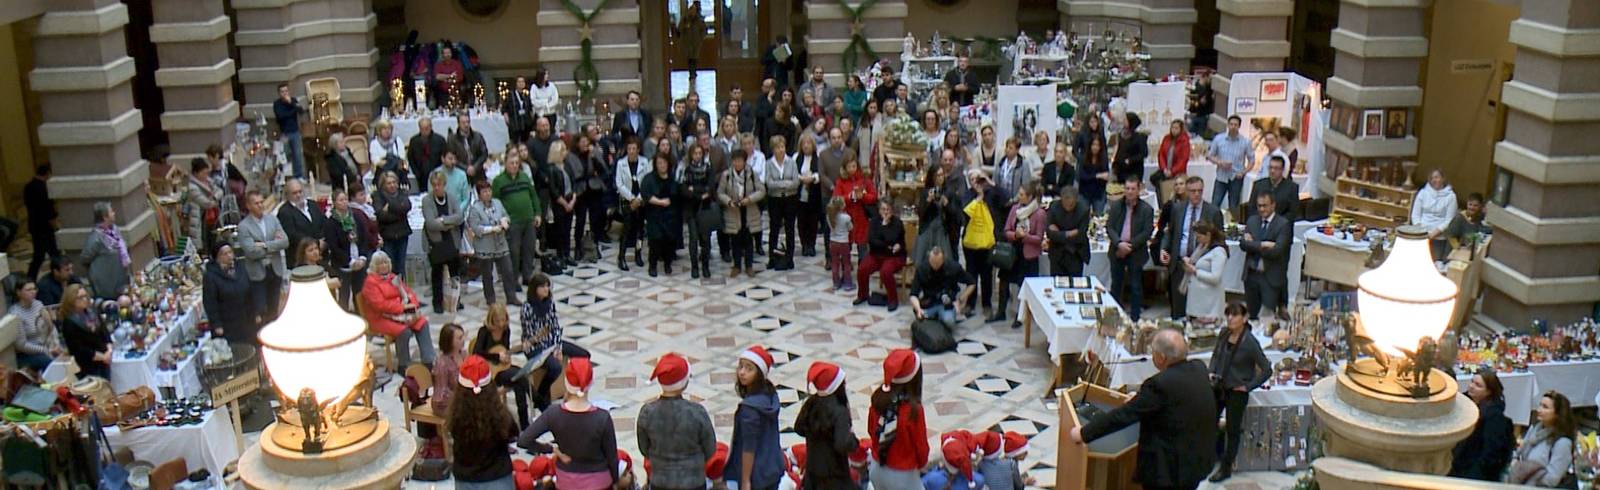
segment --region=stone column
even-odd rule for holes
[[[1486,217],[1496,229],[1483,274],[1485,289],[1480,319],[1491,325],[1527,330],[1533,319],[1544,319],[1558,326],[1591,314],[1600,296],[1600,200],[1593,198],[1600,182],[1600,92],[1600,81],[1592,75],[1600,69],[1600,6],[1589,0],[1549,0],[1522,3],[1521,17],[1510,25],[1510,41],[1517,46],[1514,79],[1504,84],[1500,99],[1508,108],[1504,139],[1495,146],[1494,164],[1510,178],[1508,200],[1502,205],[1490,205]]]
[[[810,36],[807,45],[809,64],[823,66],[826,81],[832,86],[843,87],[845,83],[843,53],[850,43],[857,28],[853,23],[848,12],[836,2],[830,1],[805,2],[806,15],[810,23]],[[905,21],[910,9],[904,0],[885,0],[878,2],[864,13],[860,28],[868,44],[879,57],[888,61],[897,71],[901,69],[900,57],[906,32]],[[858,49],[854,69],[860,70],[870,65],[873,60],[862,50]],[[923,33],[919,38],[919,43],[923,43],[931,33]],[[852,5],[859,6],[860,1],[853,1]]]
[[[379,55],[373,43],[373,30],[378,23],[369,0],[233,0],[238,30],[234,39],[240,50],[238,76],[244,88],[246,115],[259,112],[271,119],[271,103],[277,96],[277,84],[288,83],[295,97],[305,96],[307,80],[332,77],[339,80],[345,115],[372,113],[380,84],[373,70]]]
[[[1216,103],[1211,125],[1215,129],[1223,130],[1231,110],[1228,103],[1229,81],[1234,73],[1243,72],[1282,71],[1292,48],[1287,36],[1289,23],[1294,11],[1293,0],[1217,0],[1216,4],[1220,14],[1219,32],[1214,39],[1214,46],[1218,53],[1217,73],[1211,77]]]
[[[61,223],[58,239],[63,250],[80,250],[93,225],[92,210],[96,202],[111,202],[132,256],[141,264],[155,256],[154,243],[150,236],[155,224],[145,191],[149,163],[142,159],[137,133],[142,127],[141,111],[134,107],[131,85],[136,63],[126,54],[124,28],[128,21],[128,9],[116,0],[57,0],[49,3],[34,32],[34,68],[29,75],[31,88],[39,94],[41,117],[38,133],[39,143],[47,149],[56,176],[49,184],[50,195],[57,201]]]
[[[225,13],[222,0],[156,0],[153,6],[155,22],[150,29],[151,37],[157,48],[160,67],[156,72],[156,84],[162,88],[165,102],[165,112],[161,115],[163,128],[168,133],[172,155],[169,161],[186,169],[188,160],[202,155],[208,145],[216,144],[227,147],[235,136],[232,126],[239,114],[239,105],[234,99],[232,84],[235,66],[228,49],[227,35],[231,30],[231,20]]]
[[[1419,83],[1428,51],[1428,40],[1425,35],[1430,0],[1344,0],[1340,6],[1338,27],[1332,32],[1330,43],[1335,50],[1334,75],[1328,79],[1327,92],[1333,102],[1359,114],[1367,110],[1384,110],[1386,122],[1395,110],[1401,110],[1406,116],[1404,135],[1399,137],[1386,132],[1383,138],[1360,138],[1360,133],[1347,135],[1338,130],[1324,131],[1324,140],[1328,150],[1365,162],[1376,160],[1392,165],[1416,158],[1418,143],[1414,135],[1415,108],[1422,105],[1423,93]],[[1323,174],[1317,176],[1317,182],[1331,195],[1335,185]]]
[[[1137,22],[1141,27],[1140,36],[1151,56],[1149,71],[1153,77],[1160,78],[1173,73],[1185,74],[1189,72],[1190,60],[1194,57],[1195,49],[1192,43],[1192,29],[1198,16],[1193,0],[1058,0],[1057,5],[1064,19],[1062,28],[1086,35],[1099,33],[1090,31],[1098,20],[1119,19]]]
[[[575,99],[579,94],[574,78],[574,70],[582,61],[581,42],[586,34],[592,41],[592,62],[599,75],[599,83],[595,93],[596,98],[612,98],[620,100],[628,91],[642,91],[642,74],[643,44],[641,38],[641,13],[638,0],[614,0],[607,3],[604,9],[595,16],[586,31],[577,17],[564,7],[560,0],[541,0],[538,21],[541,46],[539,60],[550,72],[550,76],[564,101]],[[576,4],[589,14],[600,4],[600,0],[576,0]]]

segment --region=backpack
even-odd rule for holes
[[[940,321],[932,318],[925,318],[913,321],[911,328],[912,341],[915,348],[927,353],[934,354],[950,351],[956,348],[957,343],[950,328]]]

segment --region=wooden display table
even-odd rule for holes
[[[1080,384],[1069,389],[1057,391],[1061,421],[1059,425],[1056,490],[1079,490],[1089,488],[1100,490],[1115,490],[1139,488],[1134,481],[1140,425],[1135,424],[1102,437],[1085,445],[1075,444],[1069,440],[1072,429],[1087,424],[1088,420],[1080,420],[1076,405],[1086,402],[1103,411],[1110,411],[1127,403],[1132,397],[1096,385]]]
[[[1365,265],[1371,252],[1358,252],[1309,239],[1304,241],[1305,245],[1304,264],[1304,276],[1320,279],[1352,287],[1357,286],[1357,278],[1364,272],[1368,270]]]

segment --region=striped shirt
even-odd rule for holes
[[[1211,143],[1208,155],[1217,157],[1231,164],[1231,168],[1224,169],[1222,165],[1218,165],[1215,178],[1219,181],[1230,181],[1254,163],[1255,156],[1248,139],[1242,135],[1231,137],[1226,131],[1215,136]]]

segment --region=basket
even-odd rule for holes
[[[233,351],[233,357],[231,361],[215,365],[202,367],[201,380],[204,387],[208,391],[247,371],[257,369],[257,363],[258,351],[254,345],[246,343],[231,343],[230,347]]]

